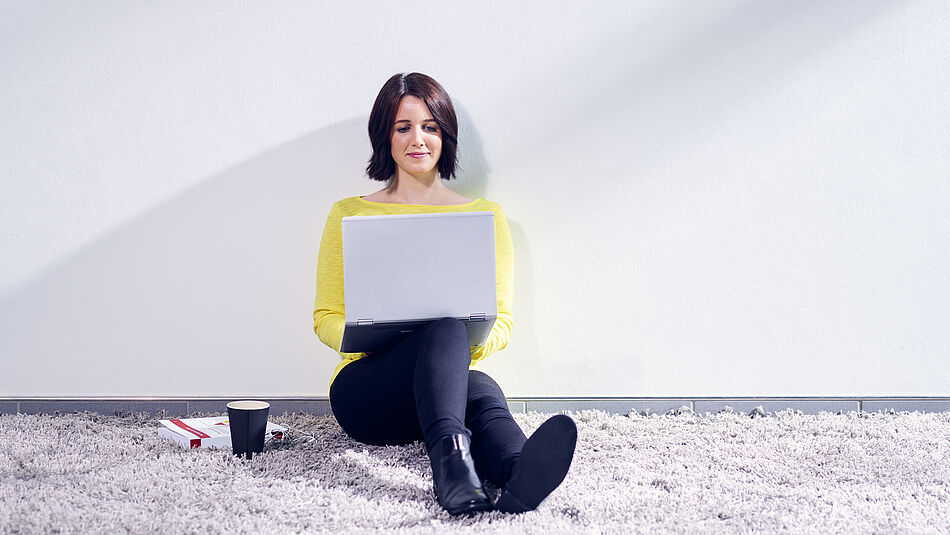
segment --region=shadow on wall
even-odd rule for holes
[[[457,162],[456,178],[449,182],[451,188],[456,191],[471,198],[485,198],[487,191],[487,183],[486,179],[491,170],[484,154],[483,142],[465,106],[453,97],[453,104],[457,112],[459,129],[458,135]]]
[[[368,193],[380,187],[363,175],[369,152],[364,117],[339,123],[283,145],[227,170],[150,211],[2,297],[0,301],[0,350],[5,362],[0,394],[18,396],[108,396],[307,395],[323,394],[338,355],[321,345],[311,330],[316,259],[325,218],[333,202],[343,197]],[[478,154],[472,155],[472,167],[462,181],[469,190],[485,189]]]

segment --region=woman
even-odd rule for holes
[[[439,178],[451,180],[456,172],[457,119],[450,98],[435,80],[418,72],[391,76],[380,91],[368,121],[373,153],[366,171],[371,179],[388,182],[387,186],[368,196],[346,198],[334,204],[327,219],[318,260],[314,329],[320,340],[340,353],[344,324],[341,222],[343,216],[472,211],[492,211],[495,215],[497,294],[497,319],[484,345],[469,347],[464,324],[455,318],[443,318],[418,331],[385,350],[374,353],[341,353],[342,359],[331,378],[330,403],[340,425],[349,436],[366,444],[397,445],[423,440],[432,466],[435,493],[440,504],[451,514],[490,510],[492,506],[480,482],[487,479],[503,490],[493,508],[506,512],[532,511],[564,478],[572,460],[576,439],[576,426],[568,416],[552,416],[528,439],[513,419],[501,389],[487,374],[469,368],[480,360],[507,345],[511,329],[512,249],[508,225],[499,205],[483,199],[469,199],[449,189]],[[386,272],[382,265],[380,276],[406,276]]]

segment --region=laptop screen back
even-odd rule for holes
[[[456,212],[450,213],[344,217],[342,221],[344,277],[345,316],[347,325],[362,320],[372,320],[376,323],[453,317],[461,318],[480,313],[489,316],[496,315],[496,296],[494,242],[494,213],[489,212]]]

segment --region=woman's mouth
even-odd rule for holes
[[[413,153],[409,153],[408,156],[416,159],[420,159],[425,157],[429,155],[429,153],[425,152],[415,152]]]

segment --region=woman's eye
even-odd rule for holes
[[[422,128],[428,132],[434,132],[432,133],[438,132],[438,125],[426,125]],[[402,133],[406,133],[411,130],[411,126],[400,126],[395,128],[396,132]]]

